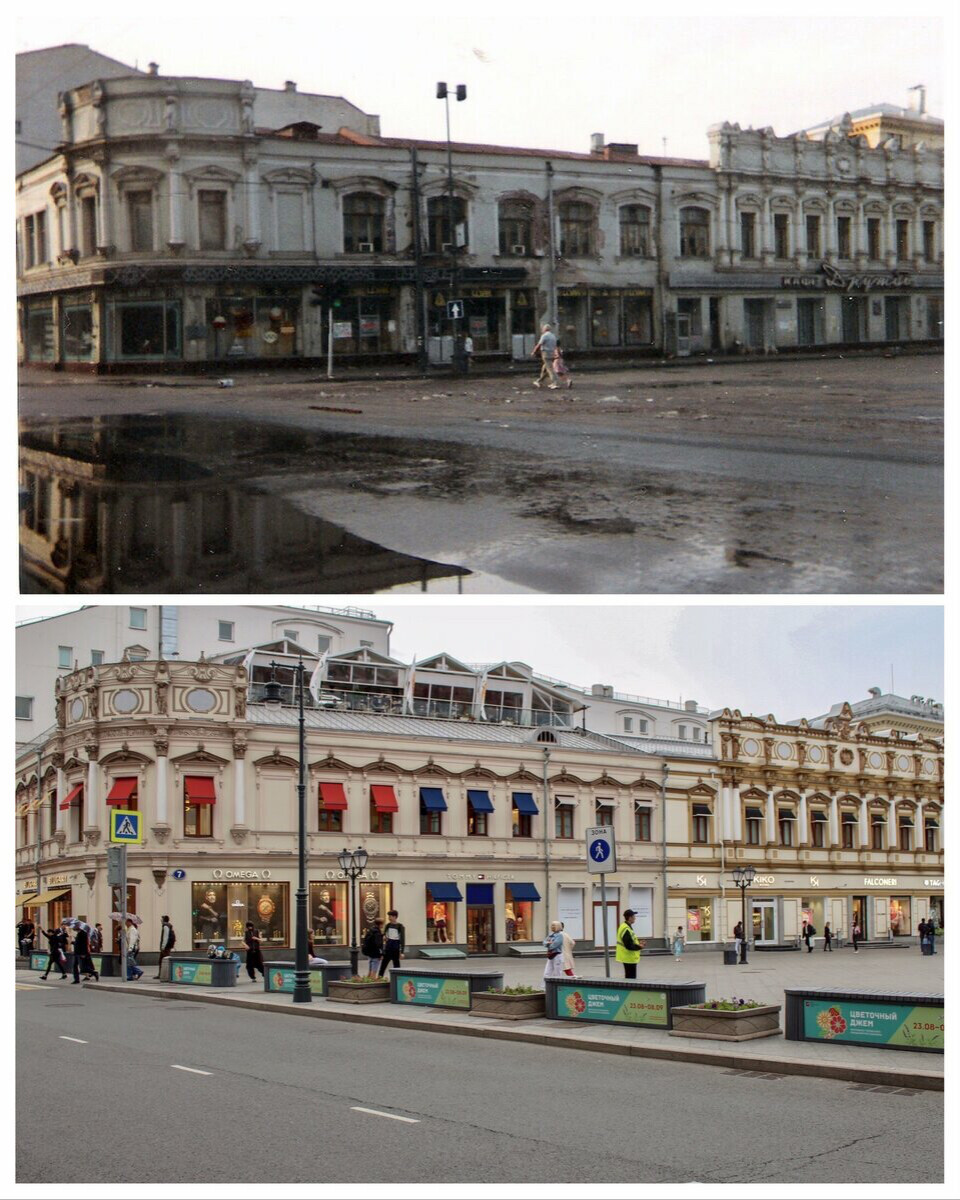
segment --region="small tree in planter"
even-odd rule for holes
[[[545,1016],[545,992],[529,986],[520,986],[491,989],[473,994],[471,1010],[472,1015],[505,1019],[525,1019]]]
[[[327,999],[356,1004],[390,1001],[390,984],[389,979],[356,975],[338,980],[329,980],[327,987]]]
[[[757,1001],[735,998],[729,1000],[723,999],[671,1008],[672,1035],[717,1040],[742,1041],[781,1034],[780,1017],[781,1005],[764,1005]]]

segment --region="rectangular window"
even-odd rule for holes
[[[32,720],[33,714],[33,697],[16,696],[16,700],[15,715],[17,720]]]
[[[467,832],[468,836],[474,836],[483,837],[488,835],[488,813],[481,811],[475,811],[472,805],[468,804],[467,821]]]
[[[678,315],[686,315],[689,319],[689,335],[695,337],[702,336],[702,304],[700,298],[686,298],[677,300],[677,307]]]
[[[190,838],[209,838],[213,836],[213,810],[215,805],[207,799],[208,794],[213,793],[215,786],[214,779],[193,777],[184,781],[183,800],[184,828],[184,836]],[[191,799],[191,790],[194,794]]]
[[[393,833],[393,812],[379,810],[371,797],[370,804],[370,831],[373,833]]]
[[[815,848],[824,848],[825,844],[825,836],[826,820],[817,819],[816,815],[814,815],[811,826],[812,838],[812,843]]]
[[[741,232],[741,254],[743,258],[756,258],[756,242],[755,238],[756,220],[756,214],[752,212],[741,212],[740,216]]]
[[[712,941],[712,903],[698,898],[691,898],[686,900],[687,912],[687,927],[685,933],[685,939],[690,942],[697,941]]]
[[[278,241],[278,249],[282,251],[302,251],[306,246],[304,216],[304,201],[302,192],[277,191],[275,198]]]
[[[687,726],[682,724],[678,726],[678,737],[682,740],[686,740],[687,734]]]
[[[842,834],[842,849],[855,849],[855,823],[851,821],[844,821],[841,826]]]
[[[615,810],[611,801],[602,801],[598,800],[596,803],[596,824],[599,826],[612,827],[614,823],[614,814]]]
[[[936,227],[934,221],[923,221],[923,254],[924,258],[927,263],[934,263],[936,260],[936,242],[935,231]]]
[[[898,261],[905,261],[910,258],[909,243],[909,221],[904,219],[896,221],[896,253]]]
[[[638,732],[645,734],[648,729],[648,722],[645,720],[638,720]]]
[[[635,838],[637,841],[648,842],[651,840],[651,808],[647,806],[637,806],[635,810]]]
[[[748,817],[746,820],[746,844],[751,845],[760,845],[762,832],[762,818],[756,817]]]
[[[899,823],[898,829],[899,851],[908,852],[912,850],[913,827],[910,821]]]
[[[709,840],[710,828],[709,830],[710,810],[708,806],[700,804],[694,804],[692,814],[692,822],[693,842],[697,844],[707,844]]]
[[[425,893],[426,937],[428,942],[443,943],[454,940],[456,925],[456,903],[452,901],[439,901],[434,899],[428,887]]]
[[[131,607],[129,610],[129,627],[133,629],[144,630],[147,628],[147,608],[137,608]]]
[[[220,620],[218,623],[218,636],[219,640],[232,642],[234,639],[234,622]]]
[[[867,223],[868,245],[868,258],[875,261],[881,259],[881,222],[879,218],[868,218]]]
[[[871,826],[872,839],[871,840],[871,848],[874,850],[884,850],[884,826],[882,822],[873,822]]]
[[[650,244],[650,210],[644,206],[628,205],[620,209],[620,225],[621,245],[620,252],[622,256],[648,256]]]
[[[223,191],[200,190],[198,194],[199,226],[199,249],[204,250],[226,250],[226,195]]]
[[[130,248],[134,251],[150,251],[154,250],[153,227],[153,193],[147,190],[128,193],[127,206],[130,234]]]
[[[625,717],[624,720],[624,732],[631,733],[633,732],[633,718]]]
[[[317,646],[319,654],[324,654],[328,652],[332,644],[332,637],[327,635],[317,635]]]
[[[64,646],[62,645],[58,647],[58,667],[68,669],[72,667],[73,663],[73,648],[70,646]]]
[[[562,803],[558,800],[555,804],[555,838],[569,840],[574,837],[574,808],[573,804]]]
[[[809,257],[819,257],[821,253],[820,222],[820,215],[807,215],[805,220],[807,253]]]
[[[81,197],[80,204],[80,210],[81,254],[88,257],[94,255],[96,251],[98,238],[97,233],[97,218],[96,197],[92,195]]]
[[[44,210],[35,214],[34,221],[36,244],[36,263],[39,265],[47,262],[48,254],[46,223],[46,214]]]
[[[844,259],[851,259],[851,217],[841,216],[837,218],[837,253],[839,258]]]
[[[505,933],[507,941],[531,941],[533,934],[533,927],[534,901],[527,899],[515,899],[510,884],[505,884]]]
[[[791,847],[793,844],[793,827],[794,821],[793,814],[787,810],[780,810],[778,820],[780,845],[783,847]]]
[[[516,838],[528,838],[532,837],[532,814],[525,812],[520,812],[515,806],[512,811],[512,835]]]
[[[938,827],[936,823],[932,821],[927,821],[924,832],[925,839],[924,844],[925,853],[937,853],[937,839]]]
[[[35,265],[34,215],[26,215],[23,220],[23,242],[22,240],[24,268],[29,268]]]
[[[593,243],[594,209],[590,204],[579,202],[570,202],[560,206],[560,253],[564,256],[586,256],[594,253]]]
[[[710,256],[710,215],[707,210],[696,208],[689,208],[681,211],[680,220],[680,257],[693,257],[704,258]]]
[[[889,902],[890,930],[894,937],[910,936],[912,932],[911,923],[911,904],[910,897],[904,896],[900,897],[891,897]]]
[[[420,812],[420,833],[424,835],[440,835],[442,832],[442,811],[427,810],[421,799]]]
[[[91,650],[91,665],[96,666],[102,665],[104,661],[104,651],[100,650]]]
[[[786,259],[790,256],[789,241],[789,218],[787,213],[774,213],[774,220],[775,257],[779,259]]]
[[[230,949],[243,950],[246,923],[252,921],[266,959],[271,949],[289,945],[288,916],[290,905],[288,883],[228,883],[212,882],[196,882],[192,886],[192,941],[194,950],[204,950],[211,945],[223,945]]]

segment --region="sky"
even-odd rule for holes
[[[395,623],[391,641],[392,655],[405,663],[444,651],[465,662],[523,661],[540,673],[578,685],[610,684],[619,692],[672,701],[695,700],[711,709],[727,707],[784,721],[822,715],[835,703],[865,699],[871,686],[892,690],[901,695],[943,700],[943,620],[940,605],[624,604],[505,603],[484,605],[443,602],[381,603],[369,596],[337,599],[334,606],[353,604]],[[17,620],[77,608],[78,604],[17,607]]]
[[[609,141],[637,143],[642,154],[671,155],[706,159],[708,126],[726,120],[747,127],[771,126],[780,137],[876,101],[907,105],[910,86],[926,84],[928,111],[944,116],[944,34],[936,0],[917,11],[875,0],[865,14],[842,15],[835,6],[811,0],[796,17],[774,6],[730,2],[718,7],[699,0],[687,0],[678,16],[651,15],[649,6],[618,0],[595,6],[563,0],[543,6],[488,0],[479,6],[369,0],[358,11],[347,5],[305,6],[277,14],[241,5],[232,11],[171,1],[157,10],[106,0],[96,5],[61,7],[53,24],[48,7],[18,9],[15,48],[20,51],[76,42],[143,69],[156,60],[162,74],[251,79],[257,86],[277,88],[294,79],[300,91],[344,96],[366,112],[380,115],[384,136],[445,138],[444,107],[434,96],[437,80],[468,85],[467,101],[451,104],[452,139],[588,152],[591,133],[602,132]]]

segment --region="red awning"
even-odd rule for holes
[[[342,811],[347,809],[347,801],[343,785],[336,782],[321,782],[319,786],[321,803],[324,810],[335,811]]]
[[[130,800],[136,794],[138,782],[137,777],[122,777],[116,779],[106,799],[107,805],[121,806]]]
[[[216,803],[215,783],[213,777],[194,777],[186,776],[184,782],[186,801],[192,805],[211,804]]]
[[[374,804],[378,812],[398,812],[399,806],[392,785],[371,785],[371,793]]]
[[[83,792],[84,784],[81,782],[73,787],[73,788],[60,803],[60,809],[67,809],[79,799]]]

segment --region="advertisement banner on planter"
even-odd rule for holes
[[[831,1002],[824,1000],[805,1000],[804,1005],[804,1035],[805,1039],[891,1046],[942,1051],[944,1047],[944,1009],[903,1004],[880,1004],[873,1002]]]
[[[177,983],[212,984],[212,964],[200,962],[188,962],[184,963],[177,963],[172,967],[171,980]]]
[[[605,988],[592,989],[587,985],[571,986],[557,987],[557,1014],[565,1019],[602,1021],[606,1022],[667,1027],[668,1019],[667,996],[666,991],[653,991]]]
[[[397,988],[397,1002],[421,1005],[435,1005],[467,1009],[471,1007],[469,981],[465,979],[449,979],[418,976],[406,976]]]
[[[268,991],[293,993],[295,988],[296,976],[295,968],[284,968],[271,970],[268,977]],[[312,994],[321,996],[325,995],[322,972],[317,971],[310,971],[310,990]]]
[[[34,970],[45,971],[49,963],[49,953],[31,953],[30,960],[30,969]]]

